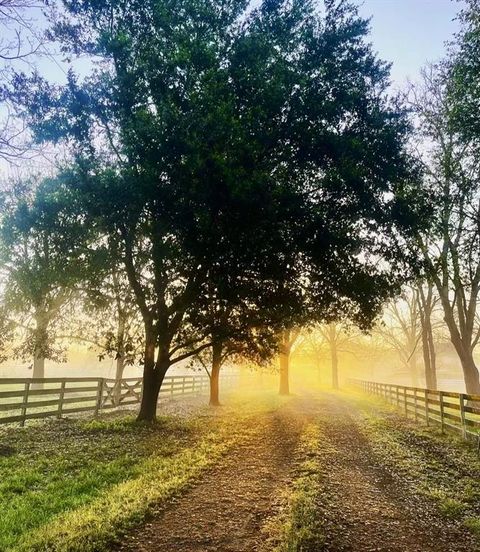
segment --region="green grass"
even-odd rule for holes
[[[8,452],[7,456],[0,457],[0,550],[14,549],[26,534],[33,535],[38,528],[48,523],[59,513],[81,507],[100,496],[109,488],[141,474],[144,460],[152,456],[168,456],[176,453],[192,439],[192,423],[163,419],[155,428],[137,427],[132,418],[104,423],[90,423],[66,421],[49,423],[23,429],[10,428],[1,434],[1,441]]]
[[[309,424],[303,432],[298,454],[302,459],[296,471],[296,476],[284,498],[285,508],[280,516],[267,525],[266,531],[269,535],[269,541],[274,543],[273,548],[274,552],[317,552],[321,550],[324,544],[324,538],[322,532],[322,528],[319,518],[318,500],[321,495],[322,481],[322,472],[317,455],[320,444],[319,426],[315,424]]]
[[[253,406],[251,400],[233,399],[232,407],[222,409],[222,414],[211,416],[206,409],[191,419],[163,418],[155,426],[137,425],[132,417],[89,421],[54,421],[24,428],[3,428],[0,433],[0,550],[10,552],[60,551],[77,552],[100,551],[125,530],[141,520],[153,505],[171,496],[215,462],[236,443],[255,431],[255,424],[247,422],[260,412],[277,408],[280,403],[273,395]]]
[[[447,517],[461,521],[470,529],[480,528],[480,459],[473,445],[452,434],[442,435],[439,429],[405,419],[398,411],[381,400],[363,395],[344,395],[347,400],[353,401],[362,413],[362,419],[357,421],[359,428],[368,439],[377,457],[389,470],[392,474],[408,484],[413,491],[434,501],[441,513]]]
[[[468,528],[475,534],[479,537],[480,537],[480,520],[479,516],[474,518],[465,518],[464,521],[464,525]]]

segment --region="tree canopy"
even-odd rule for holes
[[[456,131],[460,133],[468,140],[476,139],[477,147],[480,136],[480,57],[478,53],[480,49],[480,3],[476,0],[467,0],[466,5],[462,10],[459,17],[462,26],[454,45],[448,62],[450,70],[449,93],[452,104],[452,111],[450,121],[454,126]]]
[[[45,358],[59,360],[62,356],[62,349],[56,340],[56,333],[61,322],[65,322],[65,309],[78,283],[86,277],[88,264],[85,245],[88,233],[71,197],[59,179],[49,178],[39,182],[34,179],[13,183],[2,195],[2,216],[0,222],[0,257],[1,269],[5,276],[5,303],[12,321],[15,313],[23,320],[18,326],[24,336],[15,348],[16,356],[22,358],[33,358],[34,377],[44,377],[43,366]]]

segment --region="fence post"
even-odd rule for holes
[[[462,428],[462,435],[465,440],[466,438],[466,426],[465,405],[465,397],[464,393],[459,395],[460,413]]]
[[[406,387],[403,387],[404,395],[404,405],[405,415],[408,419],[408,411],[407,400],[407,396]]]
[[[439,390],[439,399],[440,413],[441,429],[442,435],[445,431],[444,410],[443,393],[443,392]]]
[[[417,408],[417,388],[414,388],[414,415],[415,421],[416,423],[418,419]]]
[[[398,385],[394,386],[396,387],[396,405],[398,409],[400,405],[399,404],[400,400],[399,402],[399,389]]]
[[[98,382],[97,391],[97,395],[95,409],[94,414],[95,418],[99,413],[101,409],[103,396],[104,384],[104,380],[103,378],[99,378]]]
[[[31,382],[31,380],[25,382],[22,407],[21,412],[22,419],[20,423],[22,428],[25,424],[25,422],[28,404],[28,399]]]
[[[57,414],[57,418],[59,419],[62,417],[63,403],[65,391],[66,382],[64,379],[61,383],[59,398],[59,402]]]
[[[425,410],[426,424],[428,427],[429,423],[429,394],[428,389],[425,389]]]

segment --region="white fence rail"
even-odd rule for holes
[[[461,434],[466,439],[479,439],[480,433],[480,396],[461,393],[434,390],[359,380],[350,380],[350,384],[369,394],[380,396],[403,411],[404,415],[412,417],[417,421],[424,421],[427,425],[432,424],[440,426],[442,431],[451,430]]]
[[[141,399],[143,378],[128,378],[117,381],[113,379],[99,378],[0,378],[0,424],[19,422],[23,426],[27,420],[54,417],[60,418],[66,415],[92,411],[96,415],[103,410],[138,404]],[[207,391],[210,379],[205,375],[186,375],[184,376],[165,376],[160,392],[160,398],[173,396],[199,394]],[[236,379],[236,374],[226,374],[221,377],[221,384],[232,385]]]

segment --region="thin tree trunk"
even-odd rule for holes
[[[209,402],[210,406],[220,406],[219,395],[219,381],[220,371],[222,363],[222,346],[221,342],[215,342],[212,346],[212,364],[210,376],[210,400]]]
[[[429,335],[431,332],[431,327],[429,328],[427,323],[422,329],[422,346],[425,371],[425,380],[427,389],[437,390],[437,385],[436,362],[434,345],[433,340],[433,336]]]
[[[422,348],[425,374],[425,383],[427,388],[433,390],[437,390],[438,385],[437,381],[436,366],[436,356],[431,319],[434,306],[433,287],[433,283],[429,282],[427,294],[425,294],[422,284],[417,287],[417,298],[421,327]]]
[[[115,380],[114,401],[114,405],[117,406],[120,404],[121,394],[121,379],[122,381],[125,365],[125,315],[118,297],[117,295],[117,314],[118,318],[117,335],[117,347],[116,370]],[[114,273],[114,282],[116,282],[116,276]]]
[[[289,384],[289,352],[281,351],[279,355],[280,369],[280,378],[279,395],[290,395]]]
[[[425,382],[426,388],[431,389],[436,389],[432,385],[431,377],[432,375],[431,358],[430,353],[430,349],[426,327],[422,323],[422,330],[421,334],[422,340],[422,350],[424,365],[425,378]]]
[[[430,351],[430,372],[428,377],[428,381],[431,386],[429,389],[436,390],[438,389],[437,367],[436,358],[436,354],[435,345],[433,337],[433,333],[430,326],[428,334],[428,339]]]
[[[290,330],[285,330],[280,333],[279,340],[279,373],[280,377],[279,394],[282,395],[290,395],[289,382],[289,372],[290,342]]]
[[[337,390],[339,389],[339,385],[338,362],[338,355],[335,340],[330,344],[331,348],[331,352],[332,374],[332,385],[333,389]]]

